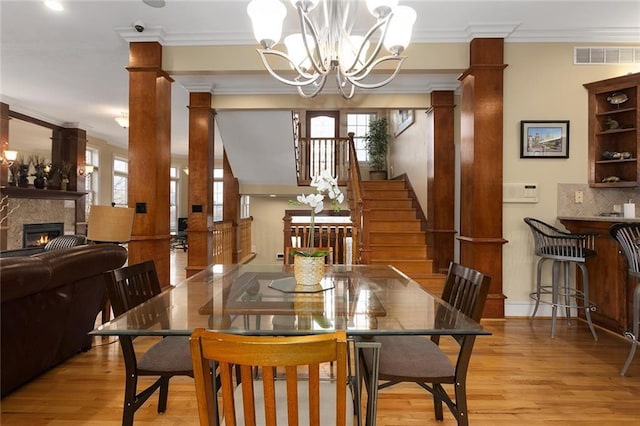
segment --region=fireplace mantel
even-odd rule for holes
[[[1,196],[8,196],[12,198],[40,199],[63,200],[77,200],[83,197],[87,193],[81,192],[54,190],[16,187],[10,186],[2,186],[0,189]]]

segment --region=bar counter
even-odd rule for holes
[[[615,333],[619,334],[631,328],[632,317],[631,312],[633,290],[636,283],[628,278],[626,258],[619,251],[618,244],[609,234],[609,229],[612,224],[624,222],[640,222],[640,218],[630,218],[603,216],[573,217],[558,216],[559,221],[572,233],[587,233],[594,232],[598,234],[595,247],[597,255],[587,261],[590,284],[590,299],[596,306],[596,311],[592,313],[592,320],[596,324]],[[581,280],[577,277],[579,285]]]

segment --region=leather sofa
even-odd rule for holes
[[[3,397],[18,387],[78,352],[90,349],[93,338],[87,333],[94,328],[97,316],[101,310],[106,296],[106,289],[102,273],[121,267],[127,260],[126,248],[113,244],[97,244],[45,252],[29,256],[0,258],[0,311],[1,393]]]

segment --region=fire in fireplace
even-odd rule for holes
[[[23,248],[38,247],[46,245],[53,238],[63,235],[64,231],[64,223],[44,223],[40,224],[23,224]]]

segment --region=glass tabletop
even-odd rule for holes
[[[292,268],[287,265],[249,265],[212,265],[133,309],[91,331],[95,335],[190,335],[194,329],[201,327],[211,330],[256,335],[302,335],[345,330],[350,336],[360,336],[390,334],[441,335],[486,335],[491,334],[479,324],[464,315],[391,266],[377,265],[327,265],[323,281],[313,288],[296,286]]]

